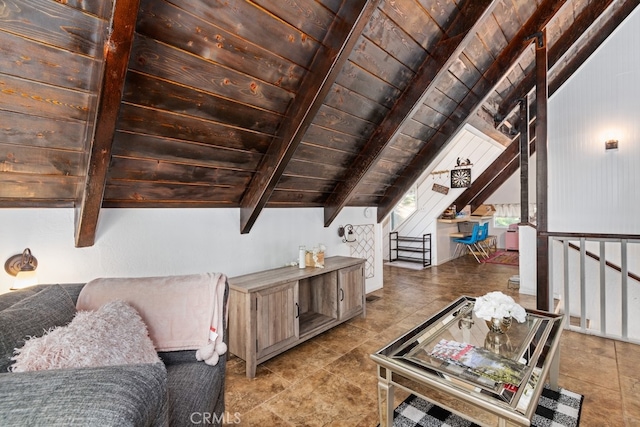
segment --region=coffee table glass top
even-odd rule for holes
[[[555,350],[561,329],[562,315],[528,310],[525,322],[519,323],[514,319],[505,333],[491,332],[485,321],[476,317],[473,309],[475,297],[461,297],[437,314],[377,352],[373,357],[391,369],[395,367],[401,368],[419,378],[424,378],[454,387],[501,405],[505,405],[524,414],[534,391],[542,387],[537,387],[542,373],[546,375]]]

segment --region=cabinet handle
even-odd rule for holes
[[[341,287],[340,290],[340,301],[344,301],[344,291]]]
[[[300,314],[300,308],[299,303],[296,302],[295,304],[296,306],[296,314],[295,318],[299,318]]]

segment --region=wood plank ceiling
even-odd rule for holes
[[[472,123],[509,147],[455,204],[480,204],[517,167],[518,147],[510,142],[518,135],[519,99],[529,99],[535,124],[535,61],[532,36],[545,29],[549,53],[549,94],[553,93],[639,4],[637,0],[248,0],[94,0],[5,0],[0,3],[0,207],[73,207],[77,208],[76,245],[93,245],[100,207],[240,207],[241,233],[248,233],[264,207],[323,207],[327,227],[345,206],[376,206],[381,221],[465,123]]]

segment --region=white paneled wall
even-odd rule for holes
[[[549,227],[551,231],[640,234],[640,117],[640,10],[636,10],[554,95],[549,104],[549,131],[548,154],[549,176]],[[605,141],[613,138],[619,140],[619,149],[605,151]]]
[[[450,175],[430,175],[432,171],[450,170],[455,166],[458,157],[470,160],[473,165],[471,168],[472,182],[503,152],[504,147],[471,126],[467,124],[447,146],[418,181],[417,195],[418,203],[417,211],[394,231],[398,231],[400,235],[411,236],[421,236],[427,233],[432,233],[432,254],[437,253],[437,240],[435,239],[436,219],[445,209],[451,205],[464,190],[451,188],[446,196],[432,190],[433,184],[436,183],[450,187]],[[389,257],[388,231],[385,235],[384,250],[385,260]]]

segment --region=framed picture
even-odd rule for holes
[[[471,184],[471,168],[462,168],[460,169],[455,169],[451,170],[451,188],[468,188]]]

